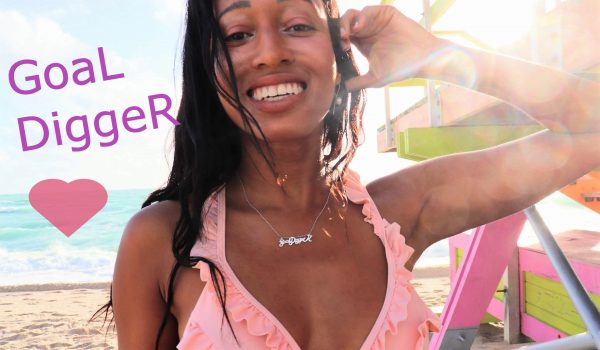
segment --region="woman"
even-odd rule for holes
[[[333,0],[217,0],[188,2],[187,28],[184,45],[183,94],[175,137],[175,158],[167,186],[152,193],[125,229],[118,254],[110,300],[105,309],[113,307],[120,349],[231,349],[299,349],[426,349],[428,331],[437,331],[440,322],[425,306],[409,283],[410,271],[423,251],[434,242],[523,209],[599,165],[600,119],[596,102],[600,87],[594,83],[545,67],[452,44],[433,36],[392,7],[380,6],[348,11],[340,20]],[[526,112],[549,129],[495,148],[426,161],[363,186],[347,167],[359,142],[364,89],[411,77],[434,79],[465,86],[498,97]],[[369,59],[369,73],[358,76],[350,49],[351,42]]]

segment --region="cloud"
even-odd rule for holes
[[[74,85],[70,78],[69,85],[60,90],[52,90],[42,84],[42,91],[32,95],[20,96],[5,86],[0,89],[0,93],[5,104],[0,120],[0,159],[4,166],[0,172],[0,192],[26,192],[36,182],[45,178],[60,178],[68,181],[75,178],[90,178],[102,180],[106,188],[154,187],[166,177],[167,168],[164,160],[166,135],[170,130],[161,119],[159,130],[153,130],[148,115],[146,122],[147,130],[138,134],[127,133],[119,122],[119,142],[113,146],[102,149],[98,144],[99,137],[92,136],[91,146],[84,152],[74,153],[64,134],[64,125],[70,116],[87,114],[89,124],[93,125],[93,118],[100,111],[115,110],[118,120],[125,107],[136,105],[148,112],[147,95],[162,93],[170,95],[173,103],[171,115],[176,111],[176,97],[178,93],[172,81],[172,75],[161,74],[161,67],[153,67],[142,57],[127,57],[109,47],[104,48],[109,74],[125,72],[125,79],[102,81],[96,47],[68,32],[56,21],[46,16],[26,15],[18,11],[0,11],[0,74],[7,80],[9,67],[18,60],[26,58],[38,60],[38,67],[28,67],[26,74],[43,74],[44,67],[51,62],[61,62],[71,75],[74,70],[71,61],[76,58],[85,57],[93,60],[96,83],[83,86]],[[47,145],[38,150],[22,152],[16,120],[20,116],[37,115],[50,124],[52,111],[57,111],[63,134],[64,145],[57,146],[52,128]],[[172,60],[168,59],[164,66],[172,67]]]
[[[161,22],[166,23],[177,23],[176,20],[184,18],[186,7],[186,0],[154,0],[155,11],[153,12],[155,18]]]
[[[47,60],[59,58],[63,58],[67,53],[77,51],[81,49],[83,45],[76,38],[62,30],[58,23],[47,17],[37,16],[33,18],[27,18],[22,14],[14,9],[7,11],[0,11],[0,51],[4,53],[0,57],[0,63],[5,63],[6,59],[10,57],[24,58],[34,56],[41,60]]]

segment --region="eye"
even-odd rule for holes
[[[287,28],[286,31],[291,32],[307,32],[312,31],[315,29],[313,27],[305,24],[297,24]]]
[[[226,37],[225,38],[225,42],[229,42],[229,43],[233,42],[237,42],[245,40],[250,38],[253,35],[251,33],[241,32],[238,32],[231,34]]]

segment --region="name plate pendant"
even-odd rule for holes
[[[305,234],[307,235],[297,236],[281,237],[279,240],[279,247],[298,245],[305,243],[313,242],[312,241],[312,234]]]

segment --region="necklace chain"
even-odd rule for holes
[[[254,206],[250,201],[247,194],[244,183],[238,173],[238,178],[242,187],[244,197],[249,206],[254,210],[279,238],[279,247],[283,247],[285,245],[296,245],[298,244],[312,242],[312,233],[315,228],[318,221],[327,206],[331,194],[330,190],[324,205],[315,219],[309,231],[303,235],[291,236],[285,236],[278,232],[275,228],[266,218],[259,209]]]

